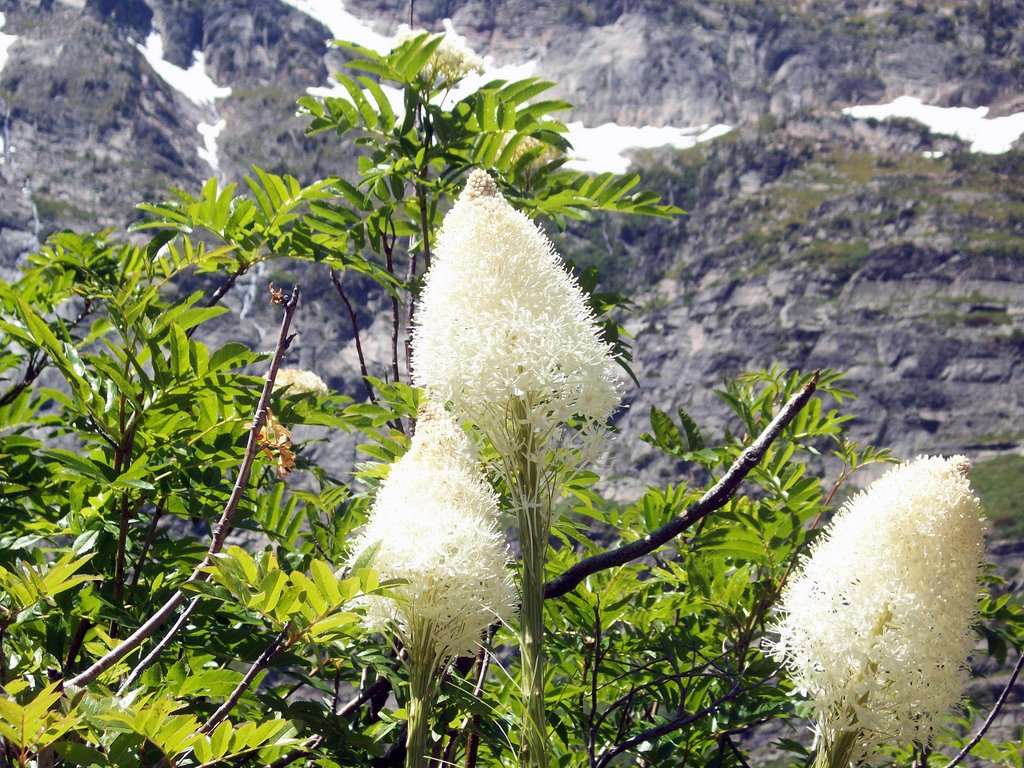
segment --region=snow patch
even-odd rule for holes
[[[1024,134],[1024,112],[996,118],[987,118],[989,107],[968,108],[960,107],[945,108],[923,104],[920,99],[903,95],[889,104],[867,105],[844,108],[842,113],[856,119],[868,119],[909,118],[919,121],[934,133],[953,136],[970,143],[970,152],[990,154],[1002,154],[1011,150],[1012,144]]]
[[[333,38],[355,43],[371,49],[379,53],[387,53],[394,45],[393,37],[382,35],[374,31],[369,23],[356,17],[344,10],[344,4],[336,0],[282,0],[283,3],[307,15],[327,27]]]
[[[197,146],[197,155],[209,165],[214,172],[219,172],[220,166],[217,150],[217,140],[227,123],[218,116],[215,104],[216,100],[230,96],[232,89],[228,86],[219,86],[205,73],[205,57],[202,51],[193,51],[193,64],[186,70],[164,59],[164,47],[161,35],[154,31],[148,35],[145,45],[134,44],[158,75],[174,89],[198,106],[206,109],[212,114],[213,122],[201,122],[196,126],[203,143]]]
[[[204,145],[198,148],[198,153],[200,158],[208,163],[215,172],[219,172],[220,168],[219,159],[217,152],[217,139],[226,126],[226,120],[220,119],[213,123],[200,122],[197,127],[199,133],[204,141]]]
[[[0,71],[2,71],[7,61],[9,50],[14,43],[18,38],[18,36],[0,32]],[[6,18],[4,13],[0,11],[0,30],[4,27],[6,22]]]
[[[724,124],[685,127],[621,126],[610,122],[594,128],[585,128],[581,122],[567,123],[569,129],[568,138],[573,146],[570,160],[565,166],[576,170],[593,173],[609,172],[620,174],[628,170],[630,161],[622,153],[631,149],[651,148],[670,146],[679,149],[686,149],[729,133],[734,128]]]
[[[0,71],[1,73],[8,59],[8,53],[11,47],[18,38],[18,36],[0,32]],[[11,146],[8,151],[7,140],[7,115],[2,115],[4,121],[0,128],[0,165],[6,164],[9,152],[13,153],[15,147]],[[4,13],[0,11],[0,30],[6,25],[6,17]]]
[[[591,173],[608,172],[623,173],[629,168],[629,160],[621,154],[628,149],[668,146],[685,149],[721,136],[734,129],[727,125],[685,127],[619,126],[611,122],[595,128],[585,128],[581,122],[568,123],[568,138],[573,147],[567,167]],[[395,45],[395,36],[385,36],[373,31],[368,23],[345,11],[342,3],[337,0],[281,0],[287,5],[306,14],[325,25],[335,38],[357,43],[381,53],[389,52]],[[483,74],[470,74],[438,99],[441,107],[447,109],[488,82],[498,79],[513,81],[535,76],[537,61],[531,60],[521,64],[497,65],[491,56],[485,56]],[[351,100],[346,90],[333,79],[330,85],[307,88],[307,93],[317,98],[336,97]],[[399,120],[404,110],[403,93],[395,88],[382,84],[382,89]],[[465,45],[465,38],[456,31],[450,19],[444,19],[444,32]],[[366,94],[372,104],[373,98]]]
[[[200,50],[193,51],[193,64],[186,70],[164,59],[164,47],[161,35],[157,32],[151,32],[147,38],[145,45],[136,44],[136,48],[141,52],[154,71],[172,87],[198,106],[212,107],[216,99],[224,98],[231,94],[231,88],[218,86],[205,72],[205,56]]]

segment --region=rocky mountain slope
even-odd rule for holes
[[[639,466],[644,481],[674,472],[632,437],[644,429],[648,406],[685,407],[714,432],[725,425],[712,389],[727,377],[758,366],[832,367],[849,372],[848,388],[856,392],[854,437],[893,447],[898,454],[964,451],[976,459],[1022,450],[1024,427],[1024,150],[988,157],[910,121],[854,121],[841,108],[911,95],[941,106],[988,106],[994,116],[1024,109],[1024,0],[916,3],[882,0],[868,3],[614,0],[532,1],[434,0],[414,3],[416,24],[436,30],[447,17],[475,48],[505,64],[534,60],[536,74],[559,82],[559,94],[580,106],[570,118],[596,124],[729,123],[736,131],[689,151],[639,151],[633,159],[649,185],[691,213],[670,223],[605,219],[556,237],[567,254],[581,263],[599,263],[614,285],[637,295],[640,309],[632,321],[642,388],[633,392],[611,468],[625,497]],[[123,227],[138,201],[161,196],[168,184],[192,190],[210,174],[237,181],[252,163],[307,180],[348,167],[346,148],[330,137],[305,138],[293,104],[307,87],[324,84],[340,59],[323,45],[331,33],[314,18],[279,0],[0,0],[5,34],[15,36],[0,74],[3,149],[0,167],[0,270],[4,275],[54,228]],[[356,392],[357,373],[346,324],[323,276],[303,267],[280,276],[310,284],[296,363],[317,368],[333,385]],[[196,66],[231,95],[196,100],[170,86],[141,52],[151,33],[159,33],[166,61],[182,70]],[[389,35],[409,12],[405,1],[348,0],[343,8]],[[246,310],[232,333],[259,345],[262,319]],[[220,123],[214,167],[199,128]],[[258,275],[236,296],[236,309],[267,275]]]

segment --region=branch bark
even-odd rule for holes
[[[665,525],[638,540],[584,559],[547,583],[545,590],[545,599],[559,597],[571,591],[589,575],[622,565],[651,553],[688,529],[703,518],[725,505],[748,474],[760,462],[768,448],[811,398],[816,389],[818,377],[817,371],[813,379],[787,402],[770,424],[739,456],[719,481],[681,515]]]
[[[279,633],[246,672],[236,687],[224,702],[197,731],[207,735],[222,722],[229,714],[261,671],[265,669],[271,661],[287,648],[288,631],[287,627]]]
[[[332,282],[336,290],[343,302],[349,315],[364,388],[370,403],[376,403],[376,398],[372,387],[369,381],[369,375],[362,346],[357,314],[343,287],[338,272],[332,269],[330,273]]]
[[[246,488],[253,463],[259,448],[259,435],[266,419],[268,405],[278,370],[284,355],[292,340],[288,332],[298,303],[300,289],[297,285],[287,300],[277,343],[261,396],[253,419],[243,460],[234,486],[220,518],[213,529],[212,538],[206,555],[187,580],[185,584],[204,582],[209,576],[204,570],[221,550],[232,525],[234,514]],[[67,686],[81,687],[92,683],[104,672],[137,648],[172,616],[185,600],[184,583],[152,616],[127,638],[83,672],[66,682]]]
[[[1024,666],[1024,652],[1021,652],[1011,675],[996,701],[990,713],[976,735],[971,740],[944,768],[954,768],[967,757],[974,748],[979,743],[994,721],[1005,702]]]

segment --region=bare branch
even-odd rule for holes
[[[265,669],[272,660],[287,648],[288,629],[286,628],[279,633],[248,669],[235,688],[225,701],[198,730],[199,733],[208,734],[227,717],[261,671]]]
[[[337,710],[336,714],[341,717],[347,717],[351,714],[356,711],[366,702],[384,693],[390,691],[391,685],[390,681],[385,677],[380,677],[372,684],[363,689],[343,706]]]
[[[559,597],[572,590],[588,576],[601,571],[622,565],[652,552],[687,530],[693,525],[725,505],[745,478],[762,459],[767,449],[810,399],[816,389],[818,377],[817,371],[812,380],[787,402],[770,424],[739,456],[719,481],[681,515],[641,539],[584,559],[547,583],[545,593],[547,599]]]
[[[232,525],[234,514],[246,488],[253,463],[259,448],[259,435],[266,419],[269,401],[280,364],[292,338],[288,333],[301,290],[296,286],[286,303],[277,344],[251,426],[245,453],[234,486],[220,518],[214,527],[211,541],[206,555],[186,581],[185,584],[203,582],[210,576],[204,569],[213,562],[213,556],[220,552]],[[81,687],[90,684],[100,675],[134,650],[168,620],[186,599],[182,584],[172,595],[152,616],[133,633],[82,673],[67,681],[67,685]]]
[[[392,330],[391,337],[392,359],[392,383],[400,383],[399,357],[398,352],[401,322],[401,313],[399,300],[395,292],[390,292],[392,311]],[[394,223],[388,218],[387,223],[391,229],[391,239],[388,239],[387,232],[383,232],[381,240],[385,255],[385,264],[387,272],[393,277],[395,276],[394,253],[394,246],[397,239],[394,228]]]
[[[195,596],[179,617],[171,629],[136,666],[118,689],[117,696],[123,696],[137,680],[143,672],[155,663],[163,651],[170,643],[173,638],[185,623],[200,601],[200,596]]]
[[[206,307],[212,307],[219,303],[227,293],[234,285],[238,278],[247,272],[251,265],[243,260],[235,271],[229,275],[225,282],[218,287],[211,296]],[[187,332],[190,337],[196,326]]]
[[[322,740],[322,736],[314,736],[307,740],[301,747],[291,751],[269,764],[268,768],[283,768],[309,755],[319,745]]]
[[[14,384],[0,396],[0,407],[8,405],[16,399],[25,389],[29,387],[49,364],[48,358],[44,355],[37,356],[37,352],[30,353],[26,369],[20,381]],[[83,307],[74,320],[67,325],[69,331],[75,327],[93,311],[94,298],[85,298]]]
[[[349,315],[351,325],[363,383],[369,402],[376,404],[376,397],[369,380],[369,375],[362,346],[357,314],[348,297],[342,285],[339,273],[334,270],[330,271],[332,283],[343,302]]]
[[[596,768],[603,768],[616,756],[638,745],[679,730],[694,722],[716,711],[725,703],[733,699],[746,689],[742,689],[738,682],[725,694],[699,710],[691,714],[685,714],[670,721],[644,731],[621,743],[611,746],[602,752],[596,764]]]
[[[1024,665],[1024,652],[1019,654],[1018,659],[1011,675],[996,701],[990,713],[976,735],[971,740],[944,768],[955,768],[974,748],[979,743],[994,721],[999,712],[1004,705]]]
[[[487,651],[496,628],[492,627],[485,630],[483,634],[483,640],[475,661],[474,672],[475,682],[473,690],[473,697],[478,700],[481,698],[489,664],[490,657]],[[479,733],[480,717],[479,713],[474,713],[467,724],[467,736],[465,764],[466,768],[476,768],[479,743]]]

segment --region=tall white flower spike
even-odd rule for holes
[[[514,615],[516,595],[507,566],[508,550],[503,533],[497,527],[498,501],[476,462],[470,441],[450,415],[437,405],[423,406],[409,450],[392,467],[376,497],[367,523],[354,547],[354,561],[370,548],[377,548],[371,564],[382,580],[399,579],[407,582],[392,590],[400,599],[368,598],[371,602],[367,620],[371,626],[384,630],[392,628],[408,648],[419,644],[416,630],[429,623],[430,647],[416,649],[442,660],[458,655],[474,654],[482,631],[496,621],[508,620]]]
[[[879,746],[927,744],[943,717],[958,703],[966,681],[965,662],[973,644],[971,626],[976,616],[980,574],[983,566],[985,523],[967,477],[970,464],[964,456],[920,458],[894,468],[845,505],[815,544],[782,595],[782,617],[774,628],[779,637],[769,652],[784,664],[799,693],[807,696],[817,719],[818,766],[842,767],[877,762]]]
[[[583,293],[540,228],[507,202],[488,173],[478,170],[471,172],[464,191],[444,220],[420,297],[412,344],[413,380],[433,398],[451,404],[455,416],[474,425],[496,449],[492,468],[506,482],[511,506],[517,515],[522,559],[522,599],[520,615],[521,684],[525,712],[519,764],[525,768],[546,768],[547,731],[544,698],[543,606],[544,572],[554,502],[566,477],[598,451],[610,416],[619,403],[621,393],[613,351],[604,341]]]
[[[477,169],[470,174],[464,191],[445,219],[437,238],[434,258],[421,294],[413,337],[413,378],[436,399],[451,402],[456,415],[477,425],[500,451],[515,448],[516,417],[510,406],[521,403],[534,430],[552,441],[561,437],[560,425],[577,418],[586,428],[604,424],[620,402],[621,387],[611,347],[600,338],[599,328],[579,286],[539,227],[507,202],[488,173]]]
[[[376,496],[368,521],[354,547],[352,563],[371,555],[371,565],[383,580],[400,581],[392,590],[395,598],[367,597],[366,625],[384,631],[393,631],[406,649],[409,684],[406,768],[427,768],[430,716],[441,671],[454,656],[475,654],[483,631],[494,622],[510,620],[515,610],[516,592],[507,567],[508,547],[496,521],[499,503],[476,461],[470,441],[452,417],[439,406],[428,403],[421,407],[416,432],[407,453],[394,464]]]

